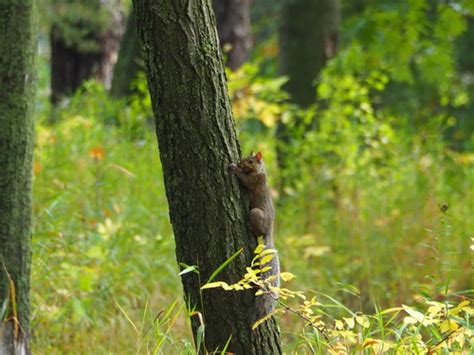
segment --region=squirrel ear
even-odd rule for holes
[[[250,153],[250,156],[254,156],[255,155],[253,149]]]
[[[261,152],[258,152],[255,156],[255,158],[258,160],[256,161],[260,161],[262,158],[263,157]]]

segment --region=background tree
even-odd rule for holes
[[[103,1],[95,0],[89,0],[80,2],[69,0],[52,0],[52,16],[50,36],[51,56],[51,100],[54,105],[64,96],[72,94],[84,81],[93,77],[102,82],[107,86],[111,84],[113,66],[115,62],[123,27],[120,2],[112,0]]]
[[[30,314],[29,305],[30,273],[31,203],[31,182],[34,128],[33,114],[35,86],[36,31],[35,14],[35,1],[3,0],[0,4],[0,74],[0,281],[0,354],[27,353]]]
[[[131,83],[136,78],[137,74],[142,67],[142,62],[138,37],[137,32],[137,28],[135,12],[132,6],[128,18],[125,32],[122,38],[118,55],[117,62],[114,67],[111,88],[110,92],[112,96],[117,97],[125,96],[131,93]]]
[[[252,43],[249,13],[249,0],[214,0],[213,6],[217,20],[217,28],[221,46],[226,52],[227,58],[227,64],[231,69],[235,70],[241,66],[249,57]],[[126,29],[121,42],[117,62],[114,67],[110,94],[115,97],[127,96],[131,91],[131,83],[136,77],[141,67],[141,57],[140,48],[138,42],[136,18],[134,10],[132,8],[128,17]]]
[[[249,9],[249,0],[213,0],[213,6],[216,18],[220,44],[226,54],[226,64],[233,70],[238,69],[249,57],[252,44],[251,33]]]
[[[201,292],[200,288],[218,266],[242,247],[244,251],[218,277],[230,283],[239,280],[251,259],[252,251],[256,244],[247,227],[248,212],[236,180],[227,170],[227,165],[238,158],[240,152],[227,91],[222,56],[219,48],[214,16],[209,0],[190,1],[163,0],[158,7],[151,0],[135,0],[134,4],[137,14],[138,28],[144,51],[148,82],[156,121],[156,127],[167,195],[176,243],[176,254],[179,265],[197,265],[200,274],[188,273],[182,276],[185,298],[191,309],[195,309],[203,315],[205,327],[205,345],[208,351],[221,350],[230,339],[228,351],[240,354],[276,354],[281,352],[277,327],[274,319],[269,320],[255,330],[251,329],[255,298],[252,291],[235,293],[216,290]],[[192,326],[195,336],[202,327],[198,316],[193,316]]]
[[[284,0],[283,4],[279,34],[280,49],[279,54],[280,70],[281,74],[287,76],[288,80],[283,88],[289,93],[291,102],[305,109],[316,101],[316,85],[319,75],[329,59],[337,53],[339,36],[340,12],[340,0]],[[281,169],[286,170],[288,144],[291,140],[289,129],[285,123],[279,122],[277,130],[277,136],[281,143],[278,149],[278,161]],[[286,185],[295,178],[285,177],[282,173],[281,187]],[[301,126],[301,122],[296,122],[297,126]]]
[[[288,81],[284,87],[290,95],[293,103],[306,107],[314,102],[316,93],[315,88],[318,76],[328,60],[336,54],[338,46],[340,15],[340,5],[339,0],[285,0],[283,4],[280,33],[280,62],[281,74],[288,76]]]

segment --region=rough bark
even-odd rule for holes
[[[249,0],[213,0],[213,7],[215,12],[217,27],[221,48],[223,48],[226,55],[226,64],[233,70],[237,69],[248,59],[252,45],[249,10]]]
[[[36,22],[35,17],[36,9],[34,0],[1,0],[0,5],[0,323],[0,354],[14,354],[27,353],[30,314],[29,309],[31,216],[31,182],[34,130],[33,114],[35,85]],[[2,306],[6,306],[5,313],[2,313]]]
[[[129,95],[132,91],[131,86],[132,82],[136,77],[138,72],[142,66],[141,63],[142,62],[138,37],[135,12],[132,7],[129,15],[125,32],[123,36],[119,51],[118,58],[113,71],[113,75],[110,93],[115,97],[123,97]]]
[[[335,55],[338,47],[338,33],[340,18],[340,5],[339,0],[286,0],[283,6],[280,33],[280,66],[282,74],[288,76],[288,81],[284,87],[290,94],[293,102],[301,106],[305,107],[313,103],[316,97],[315,82],[320,72],[324,67],[328,59]]]
[[[98,28],[88,27],[88,23],[83,21],[79,18],[74,23],[70,23],[66,34],[61,27],[53,24],[50,34],[51,56],[51,102],[56,105],[61,99],[74,93],[84,81],[94,78],[110,87],[112,76],[112,70],[115,63],[122,33],[122,15],[120,11],[112,6],[115,2],[107,1],[97,1],[97,11],[103,11],[108,12],[109,27],[104,31],[98,32]],[[84,46],[67,38],[69,32],[86,33],[84,40],[88,42],[88,46]]]
[[[243,251],[217,278],[227,282],[237,281],[244,274],[244,267],[250,264],[256,241],[248,229],[248,205],[235,177],[228,170],[227,165],[239,158],[240,152],[227,91],[222,56],[219,48],[216,28],[210,0],[164,0],[157,3],[151,0],[134,0],[139,36],[142,42],[148,82],[156,121],[156,128],[171,219],[175,236],[177,261],[181,265],[198,265],[199,275],[191,272],[181,276],[186,302],[203,315],[205,326],[205,345],[208,352],[223,348],[230,338],[228,351],[240,354],[281,354],[278,329],[274,318],[268,321],[254,331],[251,330],[255,297],[253,292],[229,292],[213,289],[200,292],[200,288],[217,268],[236,251],[243,247]],[[195,335],[200,324],[198,316],[193,316],[190,321]]]

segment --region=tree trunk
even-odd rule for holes
[[[279,36],[280,44],[280,50],[279,54],[281,74],[287,76],[288,80],[284,88],[290,95],[290,101],[304,108],[316,102],[316,82],[320,73],[328,60],[336,54],[338,45],[338,33],[340,18],[340,0],[284,0],[282,12],[282,17]],[[287,159],[294,160],[294,157],[288,157],[286,146],[291,143],[291,133],[283,122],[279,122],[276,134],[279,141],[277,152],[278,164],[281,172],[280,191],[284,192],[284,187],[290,185],[295,179],[288,174]],[[301,127],[302,123],[296,122],[296,126],[306,130],[310,127]],[[294,174],[299,175],[295,169]]]
[[[113,97],[122,97],[127,96],[132,93],[131,84],[136,77],[138,72],[142,66],[141,63],[142,62],[139,43],[137,32],[137,28],[135,12],[132,6],[132,8],[129,15],[125,32],[123,36],[117,61],[114,68],[111,88],[110,92]]]
[[[34,134],[34,124],[32,111],[34,107],[36,40],[37,31],[35,15],[36,11],[34,0],[1,0],[0,6],[0,183],[0,354],[4,355],[28,353],[29,315],[31,214],[31,181]]]
[[[227,65],[233,70],[237,69],[248,59],[252,44],[250,24],[249,5],[249,0],[213,0],[213,6],[216,18],[220,44],[227,56]]]
[[[285,0],[282,12],[282,21],[280,31],[280,66],[282,75],[289,76],[285,88],[291,96],[291,101],[305,108],[315,102],[316,95],[315,86],[315,81],[328,60],[336,54],[338,43],[338,33],[340,18],[340,7],[339,0]]]
[[[79,17],[75,21],[71,22],[70,18],[58,20],[61,25],[57,24],[52,25],[50,36],[51,54],[51,102],[56,105],[63,97],[71,95],[79,88],[84,81],[94,78],[110,87],[112,76],[112,70],[117,57],[117,53],[122,33],[122,16],[119,10],[113,7],[114,2],[98,1],[85,4],[91,7],[94,3],[96,8],[88,10],[93,13],[97,11],[97,16],[101,18],[101,11],[107,13],[108,27],[103,31],[99,25],[95,26]],[[72,33],[81,33],[83,38],[70,38]]]
[[[277,324],[273,318],[266,322],[255,330],[251,329],[255,303],[254,292],[232,292],[212,289],[200,291],[201,287],[215,270],[236,251],[243,247],[243,252],[219,274],[218,279],[228,282],[234,282],[240,279],[250,263],[256,243],[248,228],[248,205],[236,179],[227,169],[229,163],[238,159],[240,152],[227,92],[224,69],[210,0],[163,0],[158,4],[151,0],[134,0],[139,36],[142,42],[148,82],[156,121],[156,127],[167,195],[176,243],[176,254],[179,265],[197,265],[200,274],[188,273],[182,276],[185,299],[191,308],[202,314],[205,325],[205,346],[208,351],[222,350],[230,339],[227,351],[239,354],[281,354]],[[199,316],[192,316],[191,322],[195,339],[200,323]]]

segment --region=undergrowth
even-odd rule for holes
[[[278,316],[286,353],[340,351],[375,353],[379,351],[400,352],[411,351],[444,353],[472,346],[472,299],[474,207],[474,159],[472,154],[452,151],[444,143],[439,130],[427,129],[416,134],[409,133],[401,121],[375,109],[365,95],[368,85],[383,85],[377,77],[362,82],[348,78],[345,86],[329,82],[325,90],[343,90],[333,96],[353,98],[302,111],[283,102],[286,96],[280,90],[284,80],[258,78],[255,68],[250,65],[229,76],[237,123],[245,152],[255,149],[264,151],[277,206],[276,241],[283,269],[296,275],[291,289],[304,290],[305,298],[300,305],[290,300],[281,307]],[[173,234],[168,219],[168,212],[146,86],[141,78],[137,83],[139,92],[129,101],[111,101],[102,87],[90,82],[57,112],[57,122],[51,124],[47,108],[40,109],[34,170],[35,224],[33,243],[32,307],[33,351],[39,354],[74,353],[194,353],[194,347],[188,324],[188,315],[181,298],[179,271],[175,262]],[[279,120],[290,122],[297,117],[311,121],[316,115],[320,117],[319,130],[303,133],[294,127],[294,138],[287,147],[294,158],[285,171],[277,168],[275,132]],[[281,180],[292,182],[281,189]]]

